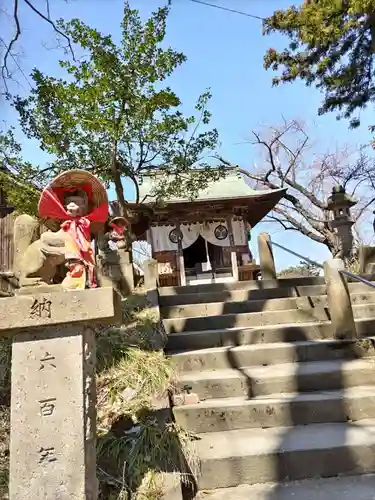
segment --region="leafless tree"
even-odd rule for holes
[[[139,265],[142,269],[143,265],[144,261],[145,261],[151,258],[151,248],[149,244],[145,241],[137,241],[133,243],[132,247],[133,261]]]
[[[51,0],[44,0],[44,9],[37,5],[41,3],[34,0],[7,0],[7,9],[1,8],[0,12],[3,22],[11,22],[14,26],[13,34],[9,40],[4,39],[0,34],[1,74],[1,78],[6,90],[8,90],[8,82],[13,79],[13,75],[12,66],[14,65],[23,75],[26,80],[28,80],[17,60],[17,53],[16,48],[21,38],[24,27],[22,22],[21,9],[23,6],[32,11],[35,17],[50,25],[57,36],[58,40],[62,41],[61,46],[65,52],[69,52],[74,60],[74,51],[69,37],[59,28],[58,23],[51,18]]]
[[[258,189],[288,188],[287,194],[269,216],[268,220],[279,223],[285,230],[297,231],[315,241],[324,244],[334,256],[340,254],[340,244],[330,224],[331,214],[327,209],[327,199],[331,194],[333,186],[342,185],[348,194],[359,202],[352,208],[352,215],[355,240],[361,241],[363,233],[363,221],[372,222],[372,205],[375,201],[375,162],[366,148],[362,147],[355,150],[347,146],[321,154],[316,152],[317,148],[309,134],[306,126],[299,120],[288,121],[284,120],[280,126],[267,127],[262,131],[252,131],[254,139],[252,143],[259,151],[261,160],[249,169],[240,171],[249,179],[251,186]]]

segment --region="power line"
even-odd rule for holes
[[[255,15],[244,12],[217,5],[202,1],[203,0],[190,0],[195,3],[196,3],[215,8],[233,13],[234,13],[248,17],[259,20],[263,21],[265,18]]]

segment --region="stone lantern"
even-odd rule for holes
[[[357,201],[353,200],[346,192],[343,186],[338,185],[333,188],[331,196],[328,198],[327,207],[333,214],[333,218],[330,222],[330,227],[335,230],[336,236],[338,240],[338,245],[340,249],[340,254],[336,257],[347,258],[351,257],[353,248],[353,238],[352,227],[354,222],[351,218],[350,208],[357,204]]]

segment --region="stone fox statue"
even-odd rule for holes
[[[95,176],[83,170],[71,170],[58,175],[42,193],[38,207],[39,216],[45,220],[45,225],[49,230],[40,234],[40,222],[35,218],[28,215],[22,215],[16,218],[14,229],[14,241],[15,253],[14,270],[19,279],[20,287],[59,283],[66,289],[89,288],[96,287],[94,254],[91,244],[92,237],[101,230],[108,216],[108,201],[105,188]]]
[[[14,226],[14,247],[15,253],[14,266],[14,271],[19,280],[20,287],[31,286],[35,286],[41,284],[51,284],[56,283],[55,276],[59,274],[58,269],[65,261],[65,241],[64,236],[58,232],[55,233],[50,231],[43,233],[39,238],[41,226],[40,220],[25,214],[16,218]]]

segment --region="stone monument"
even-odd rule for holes
[[[97,179],[86,172],[74,170],[60,175],[43,191],[39,205],[39,215],[44,217],[48,231],[38,238],[39,222],[27,216],[21,216],[16,220],[15,245],[17,251],[15,264],[21,285],[18,296],[0,300],[0,334],[12,337],[10,473],[9,500],[97,500],[98,492],[96,473],[96,438],[95,323],[116,323],[121,320],[119,298],[111,287],[96,288],[94,262],[90,242],[91,236],[108,216],[108,206],[105,189]]]

